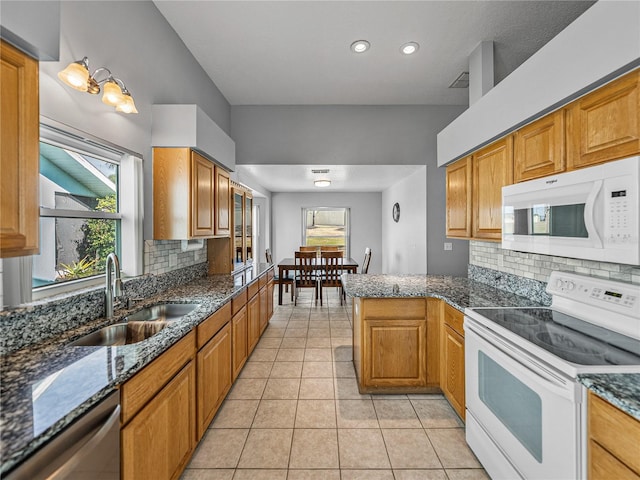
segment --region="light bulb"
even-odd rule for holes
[[[63,70],[58,73],[58,78],[64,83],[74,89],[81,91],[87,91],[89,76],[89,72],[83,61],[71,63]]]
[[[135,104],[131,95],[127,93],[123,94],[124,102],[116,106],[116,111],[123,113],[138,113],[137,108],[136,110]]]
[[[120,87],[116,82],[112,81],[108,81],[103,88],[103,93],[102,102],[108,105],[116,107],[126,102],[124,96]]]

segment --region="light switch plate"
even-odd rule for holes
[[[445,242],[444,245],[444,250],[447,251],[451,251],[452,249],[452,243],[450,242]]]

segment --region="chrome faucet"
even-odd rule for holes
[[[115,253],[111,253],[107,256],[106,263],[106,283],[105,294],[106,318],[111,319],[113,316],[114,310],[113,306],[114,300],[122,296],[122,286],[119,259]],[[112,279],[112,268],[115,272],[115,279]]]

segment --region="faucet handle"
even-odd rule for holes
[[[120,278],[116,278],[113,282],[113,294],[114,298],[118,298],[122,296],[123,295],[122,288],[122,282]]]

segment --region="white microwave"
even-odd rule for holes
[[[511,185],[502,188],[502,248],[512,250],[558,256],[635,265],[640,265],[640,157],[637,156],[600,165]]]

